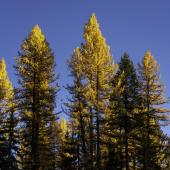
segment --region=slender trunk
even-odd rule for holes
[[[126,135],[125,140],[125,152],[126,166],[126,170],[129,170],[129,161],[128,148],[128,139]]]
[[[100,131],[100,119],[99,108],[98,104],[99,106],[99,79],[98,70],[97,72],[97,76],[96,81],[97,79],[96,86],[96,94],[97,92],[96,97],[96,104],[97,102],[96,111],[96,133],[97,137],[96,141],[97,139],[96,143],[97,147],[97,152],[96,152],[97,154],[96,157],[97,155],[96,159],[97,157],[96,162],[97,166],[97,170],[100,170],[101,168],[101,161],[100,163],[101,159],[101,155],[100,144],[100,134],[101,136]]]
[[[32,165],[31,169],[34,170],[36,170],[36,150],[35,141],[36,143],[35,138],[35,118],[36,120],[35,111],[35,98],[34,89],[33,92],[33,98],[32,113],[32,130],[31,145],[31,157]]]
[[[100,170],[101,169],[100,164],[100,160],[101,156],[100,153],[101,155],[100,150],[100,135],[99,122],[99,116],[97,113],[96,117],[97,115],[97,119],[96,122],[97,120],[96,124],[97,123],[96,127],[97,125],[96,129],[97,141],[96,140],[97,144],[97,160],[96,165],[97,163],[97,169]]]
[[[90,169],[93,170],[93,151],[94,153],[93,148],[93,117],[92,108],[90,108],[90,126],[89,124],[90,132],[90,160],[89,158],[90,164]]]
[[[87,167],[86,166],[86,162],[87,164],[86,159],[87,159],[86,156],[86,148],[85,139],[85,135],[84,124],[82,115],[80,113],[80,122],[81,136],[82,145],[83,159],[83,168]]]
[[[90,106],[89,110],[90,112],[90,118],[89,131],[90,129],[89,136],[90,139],[89,143],[90,141],[89,145],[90,143],[89,152],[90,152],[89,159],[89,166],[90,168],[88,169],[93,170],[94,168],[94,155],[93,157],[94,149],[94,138],[93,140],[94,136],[93,131],[94,130],[93,125],[93,109],[91,105]],[[90,102],[92,102],[91,98],[90,97]],[[91,74],[91,79],[89,79],[92,80],[92,76]],[[91,84],[93,83],[90,81],[90,85]]]
[[[33,83],[34,81],[33,95],[32,112],[33,116],[32,121],[32,135],[31,146],[32,162],[32,168],[30,169],[35,170],[39,170],[39,165],[40,167],[39,161],[38,148],[37,141],[38,143],[39,129],[39,116],[37,108],[37,103],[38,97],[36,93],[36,74],[34,70],[34,76]]]
[[[82,155],[83,162],[82,160],[83,164],[82,162],[82,168],[85,169],[86,167],[87,160],[86,153],[86,149],[85,136],[86,138],[85,133],[85,129],[84,125],[85,127],[84,121],[83,114],[82,116],[83,111],[81,107],[82,99],[81,101],[82,95],[83,94],[78,94],[79,106],[80,111],[80,115],[79,120],[80,118],[79,122],[80,120],[80,128],[79,126],[80,130],[80,139],[82,143],[82,149],[83,157]],[[79,84],[81,84],[80,80],[81,81],[79,78],[77,84],[81,85]]]
[[[78,139],[77,150],[77,160],[78,158],[77,163],[77,167],[78,165],[77,170],[81,170],[81,168],[80,164],[81,166],[80,161],[80,141],[79,143],[80,139],[80,135],[78,135]]]
[[[150,147],[150,131],[149,133],[150,125],[150,92],[149,88],[150,90],[149,85],[149,81],[148,79],[147,86],[147,130],[146,128],[147,132],[146,149],[145,147],[146,151],[145,154],[146,152],[145,159],[146,159],[145,163],[146,165],[145,166],[146,170],[148,169],[149,166],[150,168],[150,164],[149,164],[151,160],[150,161],[151,156],[149,151],[148,150]]]
[[[9,111],[11,112],[10,115],[10,119],[9,123],[10,121],[9,130],[9,144],[10,158],[12,155],[13,144],[14,138],[14,109],[13,108]]]
[[[119,153],[119,160],[120,158],[119,162],[119,166],[120,170],[123,170],[123,161],[122,148],[122,133],[120,128],[120,138],[119,136],[120,140],[120,146],[119,150],[120,148]]]
[[[124,126],[125,134],[125,162],[126,170],[129,170],[129,153],[128,138],[129,131],[128,128],[128,122],[129,124],[128,119],[128,114],[127,111],[124,118],[125,124],[125,128]],[[127,103],[127,97],[125,93],[125,109],[128,110]]]

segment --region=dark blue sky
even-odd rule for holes
[[[16,77],[13,70],[14,58],[17,54],[23,39],[28,35],[34,25],[38,24],[42,29],[56,56],[56,60],[57,66],[56,71],[60,74],[60,78],[59,82],[62,89],[59,94],[58,100],[65,99],[66,94],[62,87],[64,85],[68,82],[68,70],[66,65],[66,61],[71,55],[75,47],[79,46],[83,39],[83,27],[93,12],[95,12],[99,22],[103,34],[106,38],[108,44],[110,45],[114,60],[118,62],[122,54],[126,51],[130,56],[134,63],[140,62],[147,49],[150,50],[156,59],[160,63],[161,69],[161,76],[162,80],[166,85],[166,95],[170,97],[170,81],[169,77],[170,69],[170,1],[168,0],[110,0],[41,0],[0,0],[0,56],[5,58],[9,75],[15,87],[16,85]],[[170,134],[170,133],[166,127],[165,132]]]

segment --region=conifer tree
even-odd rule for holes
[[[111,87],[110,81],[114,74],[115,69],[115,65],[112,60],[109,47],[108,47],[104,38],[101,33],[95,14],[93,14],[90,18],[84,29],[84,37],[85,41],[80,48],[75,49],[73,57],[69,61],[69,66],[73,80],[73,85],[68,86],[69,93],[71,94],[71,98],[67,104],[68,109],[71,119],[76,122],[76,129],[78,153],[78,163],[80,160],[80,167],[83,169],[100,169],[104,167],[102,156],[103,149],[102,134],[103,134],[102,130],[104,117],[108,111],[108,104]]]
[[[37,24],[32,30],[26,39],[22,43],[20,52],[19,52],[15,67],[18,77],[19,86],[16,91],[17,91],[18,109],[20,114],[21,120],[20,125],[21,137],[20,150],[18,154],[20,156],[22,165],[22,169],[29,169],[33,170],[46,169],[52,169],[53,163],[52,164],[53,156],[53,149],[51,148],[50,137],[49,130],[50,132],[51,124],[55,119],[54,111],[55,105],[55,98],[57,90],[57,86],[55,82],[56,78],[54,71],[55,64],[54,59],[54,55],[46,39],[39,26]]]
[[[139,83],[138,81],[136,72],[132,62],[127,54],[125,53],[121,59],[118,71],[113,81],[113,90],[110,101],[111,106],[112,110],[111,115],[110,114],[108,120],[107,125],[108,123],[111,138],[110,141],[114,141],[115,140],[117,142],[112,142],[112,148],[110,143],[110,147],[109,152],[112,155],[109,155],[109,159],[108,161],[115,159],[112,163],[110,168],[108,169],[113,169],[113,163],[117,161],[117,165],[114,164],[114,169],[116,165],[118,167],[116,168],[124,169],[128,170],[131,169],[135,169],[136,165],[135,164],[137,160],[136,161],[135,150],[136,150],[135,146],[136,142],[134,137],[136,132],[137,127],[136,123],[138,116],[138,110],[140,98],[139,91]]]
[[[140,156],[138,153],[140,163],[142,164],[142,169],[148,170],[155,169],[161,169],[162,153],[163,150],[164,136],[161,129],[160,128],[160,122],[166,121],[166,117],[165,114],[168,110],[163,107],[163,106],[166,102],[164,95],[164,86],[161,84],[160,79],[159,70],[159,66],[157,62],[149,51],[148,51],[143,58],[142,62],[139,66],[139,78],[142,86],[141,87],[142,104],[143,108],[141,115],[143,118],[143,124],[141,127],[141,135],[142,133],[141,145]]]
[[[108,103],[110,92],[110,81],[114,74],[115,69],[115,65],[113,62],[112,57],[110,53],[110,49],[106,43],[106,41],[101,32],[95,14],[93,14],[84,28],[84,37],[85,41],[82,45],[83,65],[83,70],[86,84],[86,88],[87,92],[85,95],[88,107],[89,117],[89,133],[90,143],[89,150],[90,156],[89,154],[90,161],[89,165],[91,166],[91,169],[101,169],[102,167],[101,158],[102,160],[102,153],[101,155],[102,149],[102,125],[104,115],[108,112]]]
[[[124,71],[120,76],[116,75],[112,81],[112,91],[110,97],[109,103],[109,107],[110,111],[105,118],[105,133],[106,143],[108,151],[106,162],[106,169],[110,170],[114,169],[118,169],[122,170],[123,168],[123,164],[122,143],[123,145],[121,138],[121,127],[119,123],[120,118],[120,114],[123,108],[121,100],[121,95],[122,95],[124,91],[124,87],[122,87],[122,82],[124,78]]]
[[[77,149],[76,136],[77,136],[75,130],[74,130],[75,128],[73,124],[73,121],[69,121],[68,124],[65,119],[61,119],[59,126],[60,128],[60,133],[59,137],[60,141],[59,155],[58,160],[59,160],[58,165],[59,169],[64,170],[70,170],[79,169],[78,163],[78,159],[77,154],[78,156]]]
[[[49,132],[50,146],[52,153],[51,151],[51,156],[53,159],[51,161],[51,169],[53,170],[54,168],[54,170],[58,168],[59,166],[58,167],[59,163],[59,154],[60,146],[61,142],[60,144],[60,139],[61,129],[57,120],[53,120],[51,124],[50,123]]]
[[[76,128],[75,131],[77,135],[77,139],[76,143],[78,144],[78,148],[79,168],[84,169],[87,167],[87,120],[86,101],[84,95],[85,90],[85,86],[83,83],[84,78],[83,77],[84,74],[83,73],[82,66],[83,68],[82,57],[81,52],[79,48],[76,48],[72,57],[69,61],[68,64],[70,69],[71,75],[73,78],[73,85],[69,85],[68,84],[67,89],[71,95],[71,99],[65,104],[67,107],[68,108],[67,113],[69,114],[70,120],[74,121],[75,123]]]
[[[17,148],[17,129],[16,131],[17,122],[15,110],[14,97],[14,93],[13,89],[12,84],[9,79],[7,73],[6,68],[6,64],[4,59],[3,58],[0,62],[0,166],[2,170],[4,169],[8,170],[13,169],[13,170],[17,169],[17,165],[15,155]]]

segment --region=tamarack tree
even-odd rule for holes
[[[54,111],[55,105],[55,98],[57,90],[57,87],[55,82],[56,80],[54,69],[55,68],[54,55],[46,39],[39,26],[37,24],[32,30],[28,36],[23,42],[17,59],[15,67],[18,77],[18,81],[20,85],[17,89],[18,111],[19,109],[21,120],[20,124],[21,138],[20,149],[18,155],[20,156],[22,169],[28,169],[35,170],[44,169],[48,167],[48,169],[52,169],[55,160],[54,157],[55,156],[51,146],[50,139],[50,125],[55,119]]]
[[[18,132],[16,127],[18,122],[15,111],[16,106],[15,105],[14,93],[11,81],[9,80],[6,69],[6,64],[4,59],[3,58],[0,62],[0,167],[3,169],[17,169],[17,163],[15,155],[17,150],[17,146],[18,142],[17,137],[17,132]]]

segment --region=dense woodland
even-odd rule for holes
[[[100,30],[95,14],[94,13],[84,27],[84,39],[78,48],[76,48],[67,63],[72,81],[65,87],[69,93],[67,101],[62,106],[62,115],[66,114],[66,120],[56,113],[57,94],[58,90],[63,88],[58,86],[58,73],[55,72],[55,56],[39,26],[35,26],[29,34],[23,41],[14,65],[18,85],[14,89],[6,71],[6,65],[3,58],[0,62],[0,170],[170,170],[170,139],[162,131],[162,126],[168,126],[169,121],[168,116],[169,111],[165,105],[168,101],[165,97],[165,85],[161,83],[159,65],[151,53],[148,50],[138,65],[134,65],[127,53],[124,53],[119,63],[115,63],[105,39]]]

